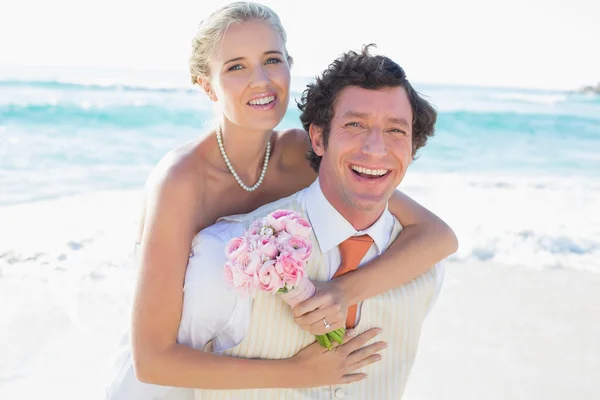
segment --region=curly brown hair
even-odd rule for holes
[[[414,159],[418,149],[426,145],[428,138],[434,135],[434,130],[437,117],[437,112],[430,103],[422,98],[409,82],[403,69],[388,57],[369,54],[369,47],[377,47],[373,44],[364,45],[360,54],[354,51],[346,52],[330,64],[320,77],[317,77],[314,83],[309,84],[303,93],[301,99],[297,104],[301,112],[300,119],[304,129],[307,133],[311,124],[321,127],[323,131],[324,146],[327,147],[330,129],[330,125],[334,115],[335,102],[338,95],[345,87],[352,86],[376,90],[381,88],[402,86],[406,91],[411,105],[413,115],[412,128],[412,155]],[[311,147],[307,154],[307,158],[312,168],[318,173],[321,159]]]

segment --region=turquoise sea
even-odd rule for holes
[[[453,257],[457,260],[474,259],[542,266],[559,266],[600,270],[600,223],[597,210],[600,204],[600,97],[560,91],[432,85],[418,83],[414,86],[440,110],[437,132],[411,167],[403,187],[407,192],[451,222],[461,237],[461,251]],[[171,148],[202,135],[212,112],[212,105],[200,91],[189,84],[187,78],[164,73],[156,74],[131,73],[126,77],[88,71],[84,73],[47,74],[43,77],[23,74],[0,75],[0,206],[9,207],[24,203],[97,193],[109,190],[140,189],[153,165]],[[293,99],[280,128],[300,127],[296,105]],[[298,97],[310,78],[294,76],[292,97]]]

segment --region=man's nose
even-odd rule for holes
[[[377,128],[372,128],[367,136],[363,145],[363,152],[368,155],[373,157],[380,158],[384,157],[387,153],[387,150],[385,144],[384,134],[381,129]]]

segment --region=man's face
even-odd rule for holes
[[[322,157],[319,173],[319,178],[324,194],[333,206],[353,224],[353,220],[366,222],[371,221],[368,225],[358,229],[363,229],[374,223],[384,209],[388,200],[403,178],[407,168],[412,160],[412,110],[405,89],[401,87],[388,87],[374,90],[351,86],[341,90],[336,99],[327,148],[325,149],[321,129],[311,125],[311,137],[315,152]]]

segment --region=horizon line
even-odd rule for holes
[[[42,71],[50,69],[61,70],[65,72],[75,70],[79,72],[89,70],[93,70],[107,72],[143,72],[149,74],[176,74],[187,75],[187,70],[181,69],[155,68],[157,69],[135,67],[113,66],[62,65],[41,65],[19,64],[0,64],[0,73],[7,72],[2,70],[14,69],[20,73],[24,73],[23,69]],[[590,82],[580,84],[576,86],[541,86],[531,85],[531,86],[515,84],[509,85],[503,84],[464,82],[457,82],[429,80],[419,80],[415,79],[410,81],[416,85],[426,85],[431,86],[498,89],[531,90],[571,92],[578,92],[586,87],[600,85],[600,80],[596,83]],[[11,81],[34,82],[49,82],[78,83],[80,80],[70,81],[59,79],[38,78],[31,80],[11,77],[8,81],[0,74],[0,81],[7,82]],[[313,79],[319,74],[294,74],[292,70],[291,77],[294,78]],[[194,88],[191,84],[189,88]]]

